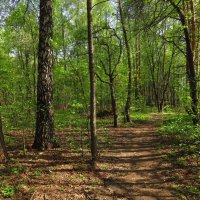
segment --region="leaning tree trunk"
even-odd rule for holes
[[[131,59],[130,48],[129,44],[128,39],[126,28],[123,12],[121,2],[121,0],[118,0],[119,9],[120,17],[122,28],[124,40],[127,54],[128,66],[128,83],[127,94],[127,98],[126,102],[125,109],[126,122],[130,122],[130,111],[131,103],[132,87],[132,68]]]
[[[53,27],[52,8],[53,0],[40,0],[40,26],[39,35],[38,58],[38,71],[37,94],[37,101],[36,122],[35,139],[32,147],[39,150],[51,148],[54,135],[54,126],[52,105],[53,97],[53,87],[52,66],[53,56],[52,45]]]
[[[96,165],[95,164],[95,163],[97,159],[97,145],[96,126],[96,87],[95,74],[94,57],[94,53],[93,38],[92,34],[93,30],[92,21],[92,0],[87,0],[87,10],[88,36],[88,44],[89,62],[89,67],[90,85],[90,122],[91,140],[91,148],[92,164]]]

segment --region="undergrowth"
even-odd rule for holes
[[[177,147],[178,152],[183,155],[194,155],[199,158],[200,158],[200,125],[196,125],[196,126],[192,124],[192,120],[190,116],[186,115],[174,115],[176,116],[172,116],[164,122],[164,124],[159,130],[159,134],[163,137],[164,141],[170,145],[171,146]]]
[[[187,197],[186,199],[194,198],[195,199],[200,199],[200,180],[199,182],[200,174],[199,168],[200,156],[200,125],[193,125],[191,117],[183,114],[177,115],[172,115],[164,122],[163,126],[159,129],[158,134],[161,136],[162,144],[169,149],[171,149],[167,156],[163,158],[163,161],[169,162],[178,167],[180,170],[180,174],[182,178],[175,179],[177,183],[173,188],[180,193],[180,195]],[[184,173],[180,169],[184,169],[185,173]],[[190,177],[190,181],[188,178],[188,173]],[[175,177],[171,173],[170,176]],[[181,175],[186,174],[183,176]]]

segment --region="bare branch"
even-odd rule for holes
[[[109,85],[111,84],[109,82],[104,80],[96,73],[95,73],[97,77],[100,81]]]

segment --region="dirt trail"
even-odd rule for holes
[[[89,152],[82,158],[79,153],[75,153],[65,147],[42,152],[38,152],[30,150],[25,155],[17,148],[9,151],[17,162],[13,165],[19,165],[23,169],[21,173],[8,174],[4,173],[4,176],[0,177],[0,181],[7,180],[10,184],[21,185],[15,196],[11,199],[24,200],[179,200],[178,196],[174,191],[169,189],[173,181],[166,178],[165,174],[173,171],[173,167],[169,164],[164,164],[161,162],[165,154],[158,150],[159,139],[155,134],[157,121],[158,123],[160,119],[154,115],[152,119],[130,127],[122,128],[110,128],[109,134],[113,143],[101,145],[101,150],[100,160],[97,164],[97,171],[92,171],[88,164]],[[65,132],[58,134],[63,144],[69,145],[67,141],[69,135]]]
[[[155,135],[156,128],[156,124],[159,119],[155,117],[153,119],[143,124],[137,125],[133,128],[125,128],[111,129],[112,138],[114,142],[110,147],[108,151],[101,156],[101,165],[104,164],[108,169],[103,170],[99,170],[99,174],[100,178],[104,180],[104,188],[100,188],[97,190],[95,190],[95,195],[96,199],[104,199],[109,200],[113,199],[126,200],[175,200],[179,199],[177,195],[170,189],[169,190],[170,180],[166,180],[162,175],[166,170],[174,170],[167,166],[160,166],[161,158],[166,156],[160,153],[159,154],[157,137]]]

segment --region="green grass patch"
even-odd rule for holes
[[[135,121],[145,121],[150,119],[151,117],[151,115],[146,113],[140,113],[136,112],[138,113],[134,113],[130,115],[131,119]]]
[[[55,127],[60,130],[70,127],[74,128],[79,127],[79,128],[83,128],[87,127],[87,121],[88,121],[86,116],[82,116],[82,114],[77,114],[73,112],[61,111],[55,111]]]
[[[10,185],[5,182],[0,182],[0,192],[3,198],[11,198],[17,190],[17,187],[12,185]]]

